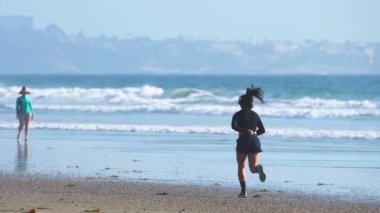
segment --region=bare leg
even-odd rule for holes
[[[241,192],[239,196],[246,197],[247,197],[246,192],[246,184],[245,167],[245,162],[247,155],[248,154],[237,152],[236,153],[238,165],[238,176],[241,188]]]
[[[249,167],[251,172],[254,173],[258,173],[261,182],[265,182],[266,178],[266,174],[264,173],[263,166],[259,164],[259,153],[252,153],[248,154]]]
[[[249,153],[248,156],[249,167],[251,172],[254,173],[258,172],[256,170],[257,165],[258,167],[259,161],[259,153]]]
[[[29,139],[29,130],[30,116],[25,116],[25,141],[28,141]]]
[[[19,124],[17,138],[18,142],[19,141],[21,132],[23,128],[25,123],[24,121],[24,117],[21,115],[18,116]]]
[[[245,172],[245,162],[247,155],[248,154],[237,152],[236,151],[238,166],[238,175],[239,181],[243,181],[244,182],[246,181]]]

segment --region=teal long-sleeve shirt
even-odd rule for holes
[[[16,101],[16,113],[19,114],[31,114],[33,110],[32,107],[32,102],[30,97],[25,95],[21,95],[23,96],[18,97]]]

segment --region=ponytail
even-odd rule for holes
[[[263,98],[264,94],[263,90],[259,87],[254,87],[251,83],[251,88],[247,88],[246,90],[246,94],[240,96],[239,100],[239,104],[243,107],[251,109],[253,106],[253,98],[255,97],[260,100],[261,103],[264,103],[264,99]]]
[[[252,97],[255,97],[260,100],[261,103],[264,103],[264,97],[263,99],[264,94],[263,90],[259,87],[254,87],[252,83],[251,86],[251,88],[247,88],[246,93],[248,95]]]

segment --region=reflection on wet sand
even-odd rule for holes
[[[15,171],[18,172],[26,172],[27,170],[27,166],[30,153],[29,152],[29,143],[25,143],[23,144],[19,142],[16,144],[18,145],[16,158]]]

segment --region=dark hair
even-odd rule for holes
[[[240,96],[239,98],[239,102],[238,102],[241,107],[247,108],[251,109],[253,106],[253,98],[255,97],[260,100],[261,103],[264,103],[264,99],[263,98],[264,94],[263,90],[259,87],[255,87],[252,85],[251,84],[251,88],[247,88],[245,94]]]

